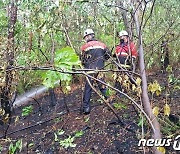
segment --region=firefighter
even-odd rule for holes
[[[119,45],[116,46],[115,53],[115,57],[117,57],[117,60],[122,67],[127,68],[127,69],[132,71],[134,74],[135,70],[135,61],[138,53],[137,52],[135,44],[131,41],[130,40],[129,36],[127,31],[123,30],[119,32],[119,37],[120,41]],[[119,82],[117,81],[116,80],[115,87],[122,91],[122,88]],[[134,82],[132,76],[132,74],[130,79],[131,83],[133,83]]]
[[[107,60],[109,57],[109,53],[110,53],[107,47],[104,43],[101,42],[96,40],[94,31],[92,29],[88,29],[86,30],[85,30],[83,39],[84,39],[86,43],[81,47],[81,58],[83,66],[87,69],[103,69],[105,60]],[[86,81],[85,86],[83,97],[83,101],[82,110],[84,114],[89,114],[91,110],[90,101],[92,90],[92,89],[88,81]],[[106,94],[106,90],[105,86],[99,83],[97,83],[100,90],[103,96],[107,99]],[[89,80],[92,85],[93,83],[93,81],[90,77]],[[93,74],[94,77],[100,76],[97,74]],[[98,78],[102,81],[103,81],[102,77]]]
[[[125,64],[127,65],[131,65],[131,62],[133,66],[132,69],[135,70],[135,60],[137,56],[137,52],[136,47],[134,43],[130,41],[129,36],[127,32],[127,31],[122,30],[119,34],[120,41],[119,45],[116,46],[115,54],[116,54],[118,58],[118,62],[119,60],[120,64],[125,65]]]

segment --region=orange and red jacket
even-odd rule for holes
[[[99,69],[103,67],[104,67],[104,62],[106,58],[107,60],[106,54],[108,51],[108,50],[107,46],[103,43],[94,39],[91,40],[86,43],[81,47],[81,51],[82,53],[83,59],[85,62],[84,64],[85,68],[89,68],[94,69],[99,68]]]
[[[116,50],[115,51],[117,56],[120,57],[118,56],[126,57],[131,55],[132,57],[136,58],[138,53],[137,52],[135,44],[132,42],[130,42],[128,46],[128,43],[122,43],[117,46],[116,45]]]

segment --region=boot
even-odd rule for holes
[[[83,113],[86,115],[90,113],[91,109],[89,105],[88,106],[84,106],[83,109]]]

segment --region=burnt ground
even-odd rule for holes
[[[28,105],[33,105],[33,112],[29,115],[25,117],[21,116],[23,106],[14,109],[10,126],[7,133],[8,134],[6,139],[0,139],[1,153],[8,153],[8,149],[11,142],[13,143],[22,138],[22,151],[17,153],[28,153],[32,154],[36,153],[43,154],[41,153],[50,154],[62,154],[60,153],[69,154],[73,153],[82,154],[124,154],[143,153],[142,147],[137,147],[142,128],[138,126],[138,121],[139,117],[130,102],[125,98],[120,98],[125,107],[120,109],[116,110],[125,125],[123,127],[118,123],[114,114],[102,102],[96,94],[93,94],[91,102],[93,107],[91,113],[88,115],[84,115],[80,113],[80,109],[82,97],[81,95],[82,91],[79,85],[75,83],[70,94],[66,96],[66,101],[70,111],[68,114],[64,105],[64,98],[58,87],[55,90],[57,102],[56,106],[51,106],[50,101],[50,97],[48,93],[45,93],[35,101],[31,101]],[[170,104],[171,108],[173,114],[179,115],[179,98],[177,93],[173,93],[173,97]],[[65,139],[75,136],[79,131],[84,132],[75,138],[72,143],[76,145],[75,147],[71,147],[65,148],[59,143]],[[163,84],[165,79],[165,76],[161,74],[149,74],[150,81],[156,79]],[[164,97],[163,95],[154,99],[158,102],[157,106],[163,107]],[[0,125],[0,136],[2,136],[6,126]],[[169,153],[177,153],[170,148],[166,150]],[[150,149],[146,148],[146,153],[152,153]],[[151,130],[147,126],[144,131],[148,132]],[[62,129],[64,133],[60,135],[61,131]],[[56,138],[54,134],[57,134],[57,140]]]

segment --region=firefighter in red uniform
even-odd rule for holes
[[[84,33],[84,37],[83,37],[86,42],[81,48],[81,55],[82,63],[86,69],[101,69],[105,66],[104,65],[105,60],[109,58],[109,51],[105,44],[101,42],[96,40],[95,37],[94,31],[91,29],[87,29]],[[90,99],[92,91],[92,89],[88,82],[89,81],[86,81],[85,86],[83,98],[83,104],[82,109],[84,114],[89,114],[91,109],[90,103]],[[106,94],[106,88],[102,84],[98,83],[98,86],[103,96],[107,99]],[[93,80],[89,78],[90,83],[92,84],[93,82]],[[95,78],[98,74],[93,74]],[[103,82],[103,79],[99,79],[102,80]]]
[[[116,46],[115,55],[116,53],[117,60],[120,64],[121,65],[123,66],[121,67],[125,67],[130,68],[130,71],[131,69],[134,74],[135,70],[135,62],[138,52],[137,54],[137,50],[136,47],[134,43],[130,41],[129,36],[127,32],[127,31],[122,30],[119,34],[120,41],[119,45]],[[121,86],[119,82],[116,82],[115,85],[118,89],[122,91],[122,90]],[[130,79],[131,83],[133,82],[131,78]]]

